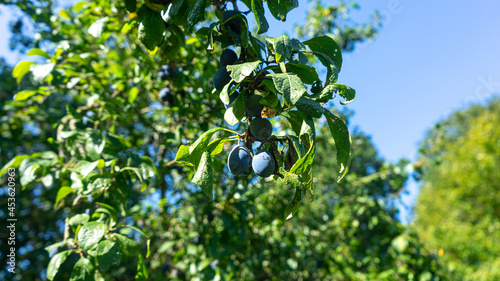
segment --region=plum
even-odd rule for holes
[[[228,65],[232,65],[238,60],[238,56],[237,55],[234,51],[230,49],[227,49],[223,51],[220,58],[220,63],[222,67],[224,67]]]
[[[239,94],[236,90],[234,93],[229,96],[229,104],[225,105],[227,104],[224,104],[225,108],[227,109],[231,103],[233,103],[235,101]]]
[[[274,158],[267,150],[263,149],[257,152],[254,156],[252,160],[252,168],[253,170],[258,176],[263,177],[267,177],[273,174],[275,169],[276,164]]]
[[[226,84],[230,82],[231,80],[230,74],[226,67],[224,66],[225,67],[221,67],[216,73],[213,80],[214,87],[219,91],[223,91],[222,90]]]
[[[251,156],[248,150],[244,147],[240,145],[238,145],[233,148],[229,154],[228,159],[228,168],[231,173],[235,175],[237,175],[243,173],[249,167],[251,160]]]
[[[261,116],[261,112],[264,108],[264,105],[260,104],[260,100],[262,99],[262,96],[258,95],[253,95],[249,97],[247,101],[246,110],[249,116],[254,117],[259,117]]]
[[[241,30],[241,19],[236,17],[228,21],[224,24],[225,27],[233,31],[234,33],[239,34],[240,34]],[[223,20],[225,21],[235,15],[239,15],[242,14],[238,11],[232,10],[228,10],[230,11],[225,11],[223,15]]]
[[[272,125],[270,121],[266,119],[260,118],[254,118],[250,123],[250,131],[255,138],[261,141],[268,139],[272,134]]]

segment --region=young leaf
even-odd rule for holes
[[[212,201],[213,195],[213,172],[211,158],[209,151],[205,151],[202,155],[201,160],[192,181],[198,184],[201,188],[205,195]]]
[[[324,114],[327,120],[329,127],[331,133],[334,139],[337,152],[337,164],[339,167],[339,176],[336,178],[338,183],[345,175],[348,171],[348,167],[350,158],[351,150],[351,141],[347,126],[345,124],[342,120],[329,111],[325,109]]]

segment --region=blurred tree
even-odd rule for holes
[[[500,127],[500,98],[492,98],[486,105],[474,105],[465,110],[455,112],[445,120],[438,123],[435,128],[429,131],[420,151],[420,166],[423,183],[416,207],[416,227],[423,240],[435,254],[439,254],[450,270],[454,280],[500,280],[500,192],[500,172]]]

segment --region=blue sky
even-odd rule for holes
[[[376,9],[386,16],[384,26],[374,41],[358,45],[356,51],[345,55],[339,82],[357,89],[357,98],[347,107],[355,111],[352,123],[371,136],[381,155],[388,160],[395,161],[404,156],[414,161],[418,147],[418,143],[424,136],[425,131],[432,127],[434,123],[447,116],[452,110],[465,108],[469,103],[481,101],[500,91],[500,18],[497,14],[500,10],[500,1],[490,0],[479,1],[384,0],[360,1],[361,10],[352,12],[353,19],[364,20]],[[291,34],[293,23],[302,23],[307,6],[307,1],[300,1],[301,6],[290,13],[286,23],[277,22],[267,13],[271,26],[268,36],[280,36],[285,31]],[[8,62],[14,63],[22,58],[9,52],[7,40],[0,40],[0,56],[8,57]],[[0,36],[4,39],[8,37],[8,17],[5,9],[0,7]],[[404,199],[409,205],[415,196],[417,188],[415,183],[409,183],[410,195]]]

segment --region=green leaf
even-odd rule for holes
[[[324,109],[319,102],[316,101],[306,96],[302,96],[297,102],[296,105],[297,109],[303,113],[307,116],[318,118],[320,118],[323,114]]]
[[[85,143],[85,151],[87,152],[87,156],[92,160],[97,160],[101,158],[101,154],[105,146],[105,139],[101,132],[96,130],[90,130],[92,131],[88,132],[88,136]]]
[[[233,65],[228,65],[226,70],[231,71],[230,77],[231,75],[232,80],[238,83],[242,82],[245,77],[247,77],[251,75],[261,62],[262,61],[253,61],[255,62],[250,62],[241,64]]]
[[[19,84],[24,75],[30,72],[31,65],[37,64],[36,63],[28,61],[21,61],[15,66],[12,72],[12,76],[15,78],[16,78],[17,83]]]
[[[146,258],[148,258],[150,254],[150,240],[151,240],[149,236],[145,234],[142,230],[134,226],[130,225],[125,225],[124,227],[130,228],[137,231],[147,239],[147,251]]]
[[[285,216],[285,220],[288,220],[292,218],[296,211],[299,205],[303,198],[303,195],[302,188],[299,187],[301,186],[297,186],[296,188],[295,186],[295,193],[294,197],[290,202],[285,209],[284,216]]]
[[[190,32],[196,23],[200,22],[204,20],[204,16],[206,1],[204,0],[197,0],[194,6],[189,12],[187,20],[187,24],[186,29]]]
[[[78,238],[77,236],[79,247],[85,250],[87,250],[95,246],[101,239],[105,234],[107,230],[107,225],[103,223],[97,222],[89,222],[84,224],[78,233]]]
[[[135,277],[135,280],[139,280],[143,281],[144,280],[148,280],[149,276],[147,270],[146,265],[145,265],[143,256],[140,253],[139,255],[139,260],[137,266],[137,273]]]
[[[47,64],[40,64],[32,65],[30,66],[30,70],[33,74],[33,79],[39,83],[43,83],[46,77],[50,75],[53,70],[55,66],[55,63],[49,63]]]
[[[162,41],[163,37],[163,33],[165,30],[165,25],[159,13],[151,10],[145,5],[143,5],[138,13],[139,13],[140,23],[139,21],[138,33],[139,39],[144,45],[147,49],[151,51],[155,50],[157,46],[159,46]]]
[[[307,153],[301,158],[297,160],[290,170],[290,173],[301,174],[310,172],[314,159],[315,155],[316,145],[314,140],[314,136],[308,135],[309,140],[306,146],[308,149]]]
[[[307,89],[304,85],[300,79],[296,74],[282,73],[272,74],[270,75],[278,92],[282,94],[287,104],[293,106],[302,96],[307,90]]]
[[[312,84],[315,82],[320,80],[317,71],[314,67],[303,64],[286,63],[285,66],[288,72],[292,72],[296,74],[304,84]]]
[[[198,184],[201,188],[205,195],[212,201],[213,195],[213,172],[211,159],[210,152],[206,151],[202,153],[202,157],[192,181]]]
[[[329,111],[325,109],[324,114],[327,120],[329,127],[331,133],[334,139],[337,152],[337,164],[339,167],[339,176],[336,178],[338,183],[345,175],[348,171],[348,167],[350,158],[351,150],[351,140],[349,132],[347,127],[345,123],[339,118]]]
[[[355,97],[356,91],[352,88],[349,87],[345,85],[336,83],[336,84],[334,85],[338,87],[338,91],[341,97],[342,96],[346,101],[340,103],[344,105],[347,104],[353,101]]]
[[[100,161],[101,160],[93,161],[95,162],[90,162],[82,160],[83,161],[79,161],[75,169],[75,170],[81,174],[83,178],[88,177],[86,176],[96,168]]]
[[[29,155],[17,155],[5,165],[4,165],[0,171],[0,177],[6,173],[9,169],[10,168],[18,168],[21,163],[27,158],[29,158]]]
[[[25,55],[30,56],[39,56],[44,57],[48,59],[50,59],[50,57],[47,53],[42,50],[38,48],[33,48],[35,49],[32,49]]]
[[[291,55],[293,50],[292,45],[292,43],[289,37],[285,35],[283,35],[283,36],[275,38],[265,38],[269,45],[270,43],[271,49],[275,55],[276,62],[284,62],[286,58],[287,59],[291,59]]]
[[[257,34],[262,34],[268,31],[269,27],[269,25],[265,17],[265,11],[263,5],[263,1],[261,0],[252,0],[251,3],[251,7],[258,27]]]
[[[198,167],[202,154],[206,149],[208,145],[213,134],[219,131],[223,130],[223,128],[214,128],[202,134],[193,144],[188,146],[182,145],[179,149],[176,156],[176,161],[182,164],[194,167]]]
[[[178,16],[179,15],[188,10],[186,9],[181,9],[187,7],[184,5],[185,1],[186,0],[175,0],[170,3],[164,7],[161,13],[161,16],[164,21],[170,24],[175,23]]]
[[[268,0],[267,3],[268,3],[268,7],[273,16],[278,20],[285,21],[287,16],[288,12],[295,8],[296,8],[300,5],[299,4],[298,0]]]
[[[128,256],[135,256],[135,255],[138,250],[139,246],[136,241],[120,234],[113,234],[113,240],[118,242],[123,253]]]
[[[303,43],[309,47],[312,51],[324,54],[333,60],[339,72],[341,71],[342,61],[342,57],[341,50],[337,43],[333,39],[328,36],[323,36],[317,37],[304,42]],[[323,58],[318,57],[322,63],[326,66]]]
[[[19,173],[21,177],[20,180],[21,186],[25,187],[31,183],[32,181],[36,179],[37,175],[36,175],[38,171],[41,167],[39,163],[39,159],[31,158],[25,158],[27,159],[23,160],[19,167]]]
[[[78,214],[70,218],[68,222],[71,227],[76,228],[81,224],[81,225],[85,224],[89,221],[90,217],[88,214],[82,213],[84,214]]]
[[[229,106],[226,110],[224,115],[224,119],[229,125],[233,126],[235,125],[245,116],[245,112],[246,108],[244,94],[239,94],[237,98]]]
[[[132,13],[136,12],[137,8],[137,0],[125,0],[125,4],[127,11],[130,11],[128,12]]]
[[[64,186],[60,188],[57,193],[56,200],[54,206],[57,206],[61,200],[74,191],[71,187],[65,186]]]
[[[15,96],[14,95],[14,100],[17,101],[22,101],[26,100],[32,96],[40,92],[36,90],[23,90],[25,91],[21,91],[17,92]]]
[[[131,104],[133,104],[136,98],[139,93],[139,89],[136,87],[131,87],[128,92],[128,96],[127,101]]]
[[[122,254],[118,244],[116,242],[108,240],[103,240],[98,244],[97,251],[96,259],[99,267],[104,271],[106,271],[110,268],[114,266],[118,266],[122,259]]]
[[[77,262],[75,265],[71,274],[70,281],[93,281],[94,279],[94,265],[90,259],[83,257],[81,257]]]
[[[53,256],[48,265],[47,270],[47,279],[52,280],[53,280],[57,273],[61,265],[68,257],[74,251],[70,250],[65,251],[61,252]]]

